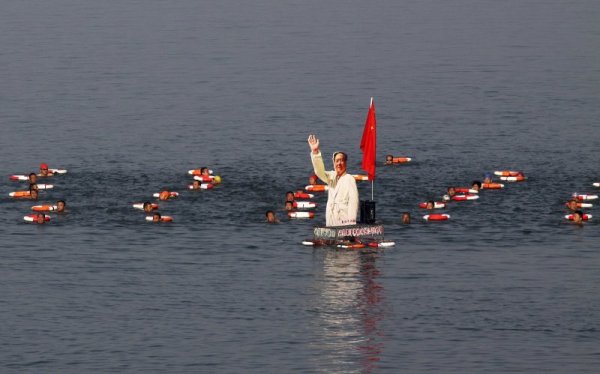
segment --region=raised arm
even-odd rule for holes
[[[323,161],[319,148],[319,141],[315,135],[311,134],[308,138],[308,143],[311,150],[311,160],[313,165],[314,171],[318,178],[322,180],[325,183],[329,185],[330,183],[329,179],[325,171],[325,167]]]

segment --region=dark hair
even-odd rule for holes
[[[406,215],[410,216],[410,213],[408,212],[403,212],[402,214],[403,216]]]
[[[432,203],[430,204],[435,205],[435,203],[432,199],[431,201],[427,201],[427,204]]]
[[[387,161],[388,158],[392,158],[393,160],[393,155],[387,155],[385,156]]]
[[[338,154],[342,154],[343,156],[344,161],[347,162],[348,157],[346,153],[344,152],[335,152],[333,155],[333,159],[335,162],[335,158]]]
[[[269,213],[273,214],[275,213],[271,210],[267,210],[265,214],[266,217],[268,217]]]
[[[287,194],[291,194],[289,193],[294,194],[294,192],[292,191],[287,191],[286,194],[287,197]]]
[[[289,203],[293,205],[293,201],[288,200],[284,203],[287,205]]]
[[[201,173],[205,170],[209,169],[206,167],[201,167],[200,169]]]
[[[30,184],[29,189],[30,192],[34,190],[37,191],[40,189],[38,188],[37,184]]]
[[[480,181],[476,180],[474,181],[473,181],[471,185],[476,185],[480,188],[482,187],[482,183]]]
[[[147,201],[143,203],[143,207],[145,208],[145,207],[150,205],[151,207],[151,202],[150,202]]]
[[[579,214],[583,219],[584,214],[583,213],[581,210],[575,210],[573,214]]]
[[[66,202],[63,200],[58,200],[57,203],[63,203],[66,207]]]
[[[38,212],[36,217],[39,217],[40,215],[45,218],[45,214],[41,212]]]
[[[153,214],[153,217],[159,216],[158,217],[160,220],[162,217],[160,213],[156,212]]]
[[[37,175],[35,172],[31,172],[30,174],[29,172],[29,176],[35,175],[36,177]]]

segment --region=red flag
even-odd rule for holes
[[[372,97],[365,124],[361,141],[360,148],[363,153],[362,168],[364,170],[368,173],[369,180],[374,180],[375,176],[376,142],[376,120],[375,109],[373,101]]]

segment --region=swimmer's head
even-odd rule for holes
[[[456,193],[455,187],[448,187],[447,190],[447,194],[451,197],[455,195]]]
[[[573,210],[571,211],[576,211],[578,208],[578,201],[575,199],[571,199],[567,202],[566,206],[567,204],[568,209]]]
[[[472,182],[472,186],[471,188],[478,191],[481,189],[482,185],[483,184],[479,181],[476,180]]]
[[[278,222],[274,212],[271,210],[269,210],[265,213],[267,222],[272,223]]]
[[[573,222],[577,223],[581,223],[583,220],[583,213],[581,210],[577,210],[573,212]]]
[[[313,174],[314,175],[309,176],[309,184],[312,185],[317,184],[317,176]]]
[[[293,201],[286,201],[285,204],[285,210],[288,211],[292,211],[293,209]]]
[[[393,156],[391,155],[386,155],[386,164],[390,164],[393,163]]]
[[[45,214],[41,213],[38,213],[36,216],[36,223],[40,224],[44,224],[45,222]]]
[[[30,188],[29,193],[30,191],[30,199],[35,200],[37,200],[39,195],[38,188],[37,190],[37,185],[32,185],[36,187],[34,188]]]
[[[411,220],[411,218],[410,213],[406,212],[405,212],[403,213],[402,214],[402,223],[405,224],[410,224]]]
[[[434,205],[434,201],[428,201],[426,204],[426,209],[434,209],[435,203]]]
[[[43,176],[47,176],[49,172],[48,165],[45,163],[41,163],[40,166],[40,174]]]
[[[143,205],[143,210],[146,212],[151,212],[153,209],[152,203],[148,202],[144,202]]]
[[[63,200],[58,200],[56,204],[57,210],[55,211],[59,212],[63,212],[64,211],[66,206],[66,202]]]
[[[154,213],[152,217],[153,217],[152,221],[155,222],[160,222],[162,218],[160,213]]]
[[[37,174],[32,172],[33,173],[30,173],[28,177],[29,181],[30,184],[34,184],[37,183]]]
[[[200,170],[201,175],[208,176],[209,174],[210,176],[209,171],[208,167],[202,167]]]
[[[170,198],[170,194],[168,190],[164,190],[160,192],[159,196],[159,200],[163,200],[161,201],[168,200]]]
[[[294,201],[294,193],[291,191],[287,191],[286,194],[286,201]]]

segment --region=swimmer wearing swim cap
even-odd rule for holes
[[[168,190],[164,190],[160,192],[159,196],[159,200],[164,201],[168,200],[170,197],[170,192]]]
[[[42,163],[40,166],[40,176],[42,177],[46,177],[50,175],[49,173],[49,169],[47,164],[46,163]]]
[[[317,183],[317,176],[313,174],[309,178],[309,185],[316,185]]]

